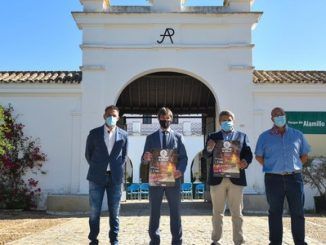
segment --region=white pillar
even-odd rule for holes
[[[152,4],[152,8],[153,12],[180,12],[181,10],[181,2],[184,2],[181,0],[149,0]]]
[[[192,134],[191,129],[191,122],[185,121],[187,122],[183,122],[183,134],[186,136],[190,136]]]
[[[136,121],[137,122],[133,121],[135,122],[132,122],[132,134],[135,135],[140,135],[141,133],[141,123]]]
[[[251,9],[251,5],[252,5],[254,1],[252,0],[225,0],[224,2],[226,7],[228,7],[230,11],[232,11],[237,12],[235,11],[242,12],[249,12]]]
[[[81,157],[80,159],[81,146],[80,141],[81,143],[81,115],[80,111],[75,111],[73,112],[72,113],[72,127],[71,131],[72,139],[72,149],[71,170],[71,176],[70,189],[70,193],[75,194],[79,192],[80,184],[80,175]]]

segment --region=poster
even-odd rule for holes
[[[149,185],[152,186],[174,186],[175,184],[174,171],[175,173],[178,158],[176,150],[170,149],[154,149],[156,150],[152,150],[153,158],[151,162],[150,161],[149,172]]]
[[[239,178],[240,176],[240,171],[239,167],[240,161],[240,142],[238,141],[229,141],[217,140],[216,143],[213,153],[213,169],[214,177],[226,177]]]

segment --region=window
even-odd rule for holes
[[[179,118],[178,115],[174,115],[173,118],[172,124],[178,124],[179,123],[179,119],[178,121]]]
[[[152,116],[150,115],[143,115],[143,124],[152,124]]]

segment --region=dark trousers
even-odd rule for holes
[[[170,229],[172,236],[172,244],[177,245],[182,244],[182,231],[180,209],[181,198],[180,193],[180,183],[173,187],[149,187],[150,212],[149,232],[150,240],[150,245],[160,245],[160,234],[159,225],[161,213],[161,206],[164,192],[168,202],[170,213]]]
[[[97,237],[99,233],[100,229],[100,216],[101,212],[104,193],[106,190],[107,197],[109,216],[109,222],[110,226],[109,237],[111,244],[118,244],[119,220],[119,216],[121,193],[121,184],[116,185],[112,183],[112,177],[107,175],[107,182],[105,186],[99,185],[93,182],[89,181],[89,201],[91,210],[90,211],[90,215],[89,222],[90,232],[88,237],[91,242],[96,243],[98,242]]]
[[[266,195],[269,206],[269,237],[271,245],[281,245],[282,243],[283,228],[282,219],[284,200],[285,196],[287,200],[291,217],[291,227],[293,239],[296,245],[301,245],[305,244],[305,229],[304,206],[304,197],[303,182],[301,173],[286,175],[268,174],[268,172],[265,176],[265,181]]]

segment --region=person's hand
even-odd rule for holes
[[[145,152],[143,156],[144,161],[146,162],[150,162],[151,161],[153,157],[151,152]]]
[[[181,177],[182,176],[182,172],[179,170],[175,170],[174,174],[174,178],[177,179]]]
[[[246,160],[244,159],[242,159],[239,164],[239,168],[242,169],[243,169],[247,168],[248,164]]]
[[[215,147],[216,143],[214,140],[210,139],[209,139],[207,143],[206,150],[209,152],[213,151],[214,147]]]

